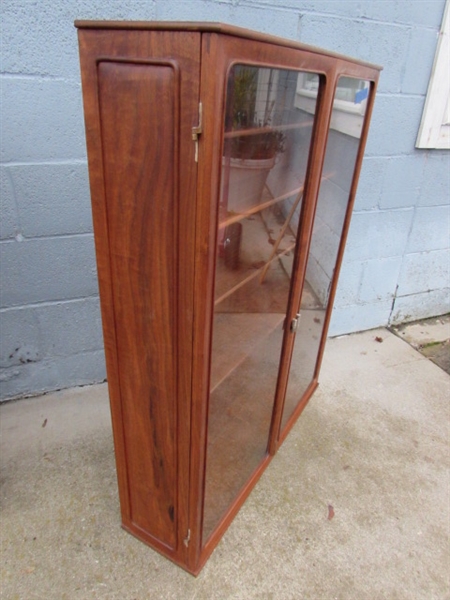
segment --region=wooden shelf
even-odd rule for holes
[[[221,353],[222,360],[214,363],[214,368],[211,373],[211,394],[215,391],[227,377],[247,360],[252,351],[268,337],[275,329],[281,325],[285,318],[285,314],[268,313],[264,314],[255,313],[251,314],[247,313],[216,313],[216,320],[215,324],[216,330],[214,344],[216,351]]]
[[[239,289],[262,273],[265,268],[276,260],[292,251],[295,247],[296,243],[293,243],[284,250],[278,253],[270,260],[264,264],[261,268],[257,269],[248,276],[241,281],[219,297],[215,301],[214,305],[216,306],[224,300],[234,293]]]
[[[304,190],[304,185],[303,185],[281,195],[271,199],[241,213],[232,214],[232,215],[219,222],[218,229],[223,229],[229,225],[240,221],[282,201],[287,199],[292,196],[296,195],[303,194]],[[322,178],[321,181],[325,181],[333,177],[336,173],[336,171],[326,173]]]
[[[260,212],[267,208],[292,196],[303,192],[304,187],[303,185],[295,189],[289,191],[282,195],[257,205],[254,207],[242,213],[237,213],[232,215],[228,217],[224,220],[219,223],[218,228],[223,229],[229,225],[240,221],[259,212]]]
[[[278,131],[295,130],[313,126],[313,120],[309,120],[301,123],[269,126],[261,127],[256,127],[247,129],[235,130],[229,131],[224,133],[224,138],[227,139],[257,135]]]

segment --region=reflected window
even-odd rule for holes
[[[360,139],[365,114],[370,84],[368,81],[346,77],[340,77],[336,89],[330,128]],[[316,99],[317,93],[317,88],[314,80],[310,74],[301,74],[298,78],[295,103],[298,108],[310,112],[314,110],[310,99]]]

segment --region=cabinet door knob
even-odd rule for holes
[[[297,331],[300,318],[300,313],[297,313],[296,317],[291,320],[290,327],[290,331],[291,333],[295,333]]]

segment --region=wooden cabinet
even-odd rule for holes
[[[380,68],[281,39],[219,24],[171,23],[78,22],[88,159],[106,356],[123,527],[195,575],[197,574],[317,387],[318,375]]]

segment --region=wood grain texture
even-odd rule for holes
[[[193,299],[194,267],[193,244],[197,170],[191,132],[198,119],[200,56],[200,35],[190,32],[174,32],[111,31],[79,30],[79,36],[88,159],[107,370],[123,527],[179,564],[185,566],[187,549],[183,543],[188,527],[188,510]],[[142,454],[135,460],[129,461],[130,454]],[[140,445],[139,438],[149,438]]]
[[[109,21],[75,20],[75,26],[81,29],[97,28],[102,28],[116,30],[149,30],[182,31],[212,32],[258,42],[265,42],[273,44],[279,47],[285,46],[285,47],[314,52],[316,54],[322,54],[326,56],[344,60],[347,62],[354,62],[358,65],[364,65],[377,70],[381,71],[383,67],[369,62],[359,60],[355,58],[336,53],[289,39],[276,36],[233,25],[226,24],[218,22],[154,21]]]
[[[175,542],[176,448],[177,383],[176,346],[176,267],[178,243],[176,236],[176,162],[172,161],[176,154],[178,127],[178,73],[171,66],[99,62],[99,89],[101,124],[103,135],[105,181],[110,239],[110,254],[116,324],[120,387],[122,395],[127,467],[129,475],[131,518],[134,523],[174,547]]]

